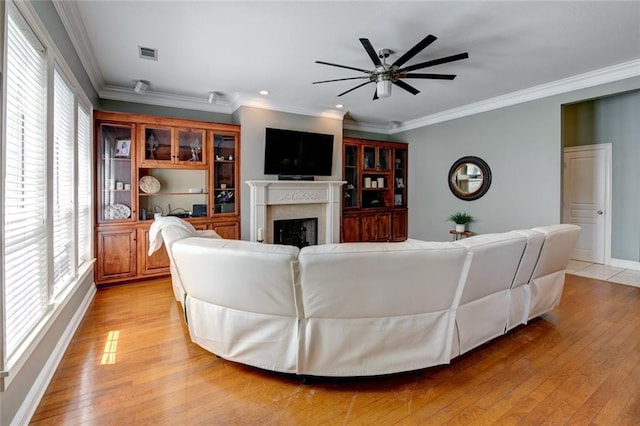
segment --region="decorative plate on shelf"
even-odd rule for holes
[[[104,213],[104,219],[108,219],[113,220],[130,218],[131,214],[131,209],[127,206],[123,204],[113,204],[105,206]]]
[[[149,194],[159,192],[161,185],[157,178],[152,176],[148,175],[140,178],[139,183],[139,188],[144,192]]]

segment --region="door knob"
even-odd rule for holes
[[[598,210],[597,213],[598,215],[602,215],[603,213],[603,211],[602,210]]]

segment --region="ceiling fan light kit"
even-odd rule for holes
[[[376,84],[376,90],[378,99],[379,98],[385,98],[391,96],[392,84],[391,80],[387,79],[379,79]]]
[[[374,64],[375,68],[371,70],[321,61],[315,61],[320,64],[358,71],[368,75],[312,82],[315,84],[348,80],[365,79],[369,80],[339,94],[339,97],[370,83],[376,84],[373,100],[390,96],[393,84],[416,96],[420,91],[402,80],[407,79],[429,79],[452,80],[457,76],[453,74],[411,73],[412,71],[468,58],[470,56],[466,52],[420,63],[400,68],[407,62],[436,40],[436,36],[428,35],[391,64],[386,64],[386,59],[392,52],[388,49],[382,49],[377,53],[368,39],[364,38],[359,39],[365,50]]]

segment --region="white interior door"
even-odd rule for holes
[[[611,144],[600,144],[587,146],[564,148],[563,193],[563,222],[579,225],[582,229],[573,258],[579,260],[604,264],[610,249],[610,222]]]

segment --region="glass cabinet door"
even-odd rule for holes
[[[163,128],[159,127],[143,126],[144,148],[144,155],[140,157],[142,158],[141,165],[152,166],[158,166],[164,164],[170,164],[173,158],[172,149],[173,132],[171,128]]]
[[[214,213],[232,213],[236,212],[237,198],[235,194],[237,182],[236,181],[236,162],[237,158],[236,145],[236,136],[230,135],[214,134],[213,139],[214,147],[213,151],[214,155],[214,184]]]
[[[390,160],[391,156],[390,154],[391,150],[387,148],[379,148],[378,151],[378,158],[376,166],[376,169],[383,170],[389,170],[390,168]]]
[[[345,145],[344,152],[344,179],[346,182],[343,187],[344,205],[345,208],[354,207],[358,207],[358,190],[359,186],[358,177],[358,146],[353,146]]]
[[[376,151],[374,147],[364,147],[363,150],[363,168],[366,169],[375,169],[376,161]]]
[[[363,149],[363,169],[368,170],[390,170],[391,152],[390,148],[381,148],[377,147],[365,146]]]
[[[206,162],[205,130],[196,129],[177,129],[177,151],[175,155],[176,161],[178,163],[189,163],[190,166],[201,165],[205,166]]]
[[[125,125],[100,124],[99,132],[101,139],[98,153],[99,159],[99,167],[98,176],[100,192],[99,196],[98,217],[99,222],[122,221],[132,221],[137,217],[133,201],[136,182],[133,182],[134,173],[132,157],[134,150],[132,143],[133,127]]]
[[[394,206],[399,207],[406,207],[406,187],[407,151],[402,149],[396,149],[395,152],[394,179]]]

